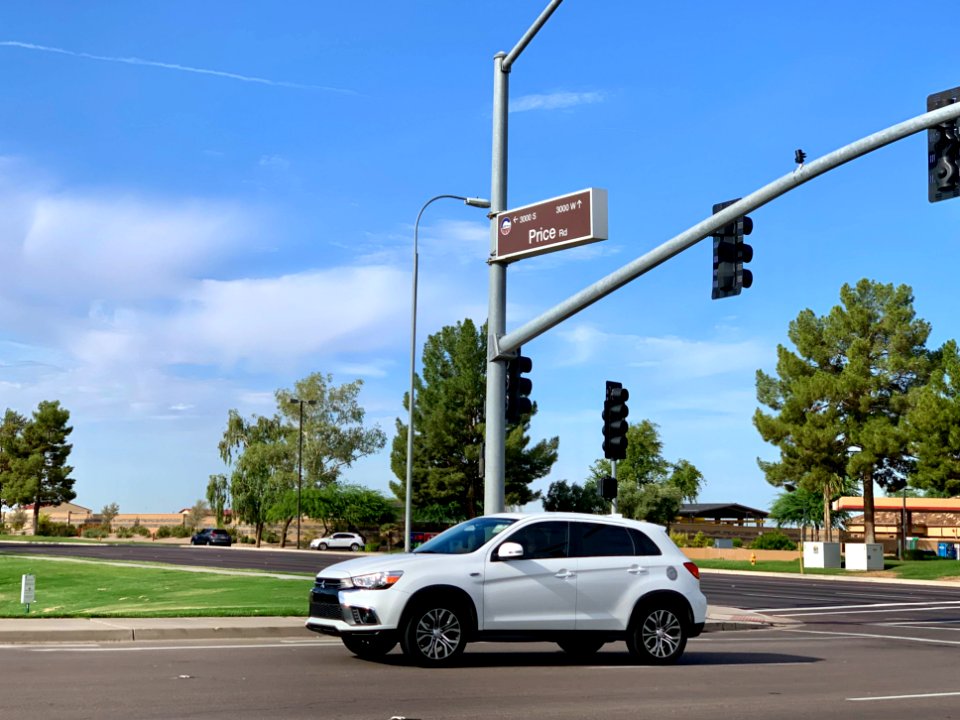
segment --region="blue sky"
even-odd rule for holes
[[[478,3],[409,0],[394,3],[254,2],[81,3],[40,1],[0,5],[0,387],[0,405],[28,413],[43,399],[59,399],[72,413],[77,502],[95,509],[116,501],[124,512],[174,511],[202,497],[209,474],[225,470],[215,450],[231,407],[245,415],[273,413],[273,392],[315,371],[332,373],[337,384],[361,377],[368,420],[392,436],[408,380],[412,225],[423,202],[441,193],[490,197],[493,55],[514,48],[547,0],[488,0]],[[929,13],[882,0],[871,5],[815,2],[715,4],[566,0],[513,66],[510,83],[508,206],[517,207],[592,186],[609,193],[609,241],[514,263],[508,271],[508,329],[514,328],[708,216],[714,203],[740,197],[792,170],[796,147],[813,158],[924,111],[926,95],[960,85]],[[559,461],[539,489],[558,479],[581,482],[600,454],[604,380],[618,380],[631,391],[630,420],[648,418],[659,426],[667,459],[692,461],[706,476],[701,500],[766,507],[775,495],[755,463],[776,456],[753,429],[755,370],[774,370],[775,349],[800,309],[826,313],[838,300],[840,285],[864,278],[913,286],[918,314],[933,324],[932,346],[959,335],[955,300],[959,202],[926,202],[925,136],[914,136],[815,180],[754,213],[754,286],[737,298],[710,301],[711,249],[707,239],[527,345],[538,412],[530,429],[534,439],[560,436]],[[486,318],[489,229],[482,211],[443,200],[429,207],[420,225],[419,342],[446,324]],[[386,491],[391,474],[387,449],[348,470],[346,480]]]

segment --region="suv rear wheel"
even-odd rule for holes
[[[434,667],[446,665],[455,660],[463,651],[466,645],[468,613],[460,604],[451,599],[438,597],[417,603],[408,615],[402,630],[400,641],[403,652],[415,663],[424,667]]]
[[[395,635],[390,633],[383,633],[378,635],[366,634],[343,635],[341,639],[345,647],[351,652],[362,659],[378,659],[390,652],[397,645],[397,639]]]
[[[627,636],[628,651],[642,662],[649,664],[666,665],[676,663],[682,655],[687,641],[688,633],[683,614],[672,604],[659,604],[643,607],[637,612]]]

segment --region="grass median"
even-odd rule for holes
[[[174,617],[306,616],[312,577],[308,575],[295,579],[272,577],[261,573],[231,574],[179,569],[173,566],[145,567],[98,561],[59,560],[15,557],[7,555],[0,558],[0,617],[9,618],[133,617],[137,618]],[[25,573],[36,577],[35,601],[31,604],[29,615],[20,601],[21,579]]]

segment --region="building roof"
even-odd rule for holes
[[[687,518],[707,518],[715,520],[722,520],[765,519],[769,513],[765,511],[734,503],[693,503],[681,505],[679,516]]]

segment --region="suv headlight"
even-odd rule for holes
[[[363,589],[386,589],[394,585],[403,575],[403,571],[382,571],[375,573],[353,576],[350,580],[353,587]]]

